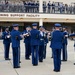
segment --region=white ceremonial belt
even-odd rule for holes
[[[45,39],[40,39],[41,41]]]

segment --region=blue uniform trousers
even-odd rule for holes
[[[12,48],[13,50],[13,67],[17,67],[20,66],[19,62],[20,60],[20,56],[19,58],[20,52],[19,54],[20,51],[18,47],[14,47]]]
[[[19,58],[19,62],[20,64],[20,59],[21,53],[20,55],[21,51],[20,53],[20,47],[18,47]]]
[[[61,65],[61,49],[52,49],[53,51],[53,56],[54,66],[54,70],[58,71],[59,69],[60,71]]]
[[[39,48],[39,62],[42,62],[43,60],[43,55],[44,49],[44,45],[40,45]]]
[[[28,44],[25,44],[25,58],[28,59],[30,57],[31,53],[31,48],[30,44],[26,43]]]
[[[5,48],[4,56],[5,60],[7,58],[9,58],[9,53],[10,43],[6,43],[8,44],[4,44],[4,50]]]
[[[39,49],[38,45],[33,45],[32,47],[31,45],[32,57],[32,64],[34,65],[38,65],[38,49]]]
[[[63,56],[62,55],[63,59],[61,60],[66,61],[67,61],[67,45],[65,44],[63,44],[62,54]]]
[[[43,56],[44,60],[46,57],[46,49],[47,45],[44,46]]]

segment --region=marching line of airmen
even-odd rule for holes
[[[26,60],[30,60],[30,56],[32,55],[32,64],[33,66],[37,66],[38,65],[38,61],[41,62],[43,62],[43,59],[46,59],[46,49],[48,41],[48,37],[49,33],[48,35],[49,32],[45,30],[46,29],[42,26],[41,25],[38,31],[37,27],[37,23],[33,23],[32,26],[32,30],[30,26],[27,26],[26,29],[27,30],[25,30],[21,33],[19,30],[18,24],[14,24],[13,27],[12,31],[10,32],[8,27],[6,28],[2,35],[3,42],[4,46],[4,52],[5,50],[4,55],[5,60],[11,60],[9,57],[9,53],[10,43],[12,43],[13,60],[13,68],[20,68],[20,62],[21,64],[20,57],[20,40],[24,39],[25,47],[25,58]],[[55,26],[54,32],[53,30],[51,34],[49,35],[51,35],[50,39],[51,37],[51,42],[50,46],[52,50],[52,55],[54,63],[54,71],[56,72],[60,72],[61,66],[61,50],[62,52],[62,61],[67,61],[67,39],[69,35],[68,34],[66,27],[63,28],[63,31],[60,30],[61,24],[56,23]],[[73,36],[71,37],[75,36],[75,34],[71,34],[70,36]]]

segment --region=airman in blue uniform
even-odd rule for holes
[[[28,12],[28,3],[24,1],[23,2],[25,10],[25,12]]]
[[[37,29],[37,23],[34,23],[32,24],[33,28],[31,31],[31,45],[32,57],[32,62],[33,66],[37,66],[38,65],[38,61],[39,55],[38,57],[39,45],[39,31]]]
[[[30,40],[31,40],[30,33],[30,26],[28,26],[27,25],[26,30],[25,29],[23,33],[24,37],[25,49],[25,59],[29,60],[30,58],[31,53],[31,49]]]
[[[11,40],[10,32],[8,27],[7,26],[5,30],[2,35],[2,36],[4,47],[4,56],[5,60],[10,60],[9,57],[9,51]]]
[[[34,0],[31,5],[32,9],[33,14],[35,11],[35,9],[36,5]]]
[[[31,12],[31,1],[29,1],[28,3],[27,10],[28,8],[28,13]]]
[[[48,13],[50,13],[51,7],[51,5],[50,0],[48,4],[47,3],[48,9]]]
[[[11,32],[11,38],[12,44],[13,56],[13,68],[20,68],[20,41],[23,37],[19,31],[17,30],[19,30],[18,25],[19,24],[14,24],[13,26],[13,30]]]
[[[63,27],[63,36],[64,34],[63,42],[62,55],[63,59],[62,57],[62,61],[67,61],[67,43],[68,45],[67,37],[64,36],[69,34],[68,33],[66,27]]]
[[[56,72],[60,72],[61,64],[61,55],[62,43],[63,35],[61,31],[60,32],[60,28],[61,24],[56,23],[55,26],[55,30],[52,35],[51,43],[50,47],[52,48],[53,53],[54,67],[54,71]]]
[[[45,2],[43,2],[43,13],[46,13],[46,9],[47,7]]]
[[[39,62],[43,62],[43,58],[44,46],[44,36],[43,27],[41,25],[39,29],[40,30],[39,39]]]
[[[47,38],[48,33],[46,32],[45,28],[43,28],[44,36],[44,49],[43,54],[43,58],[46,59],[46,52],[48,40],[48,36]]]
[[[39,12],[39,1],[37,1],[36,6],[36,12]]]
[[[55,13],[55,2],[53,2],[52,5],[52,13]]]

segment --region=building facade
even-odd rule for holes
[[[34,12],[35,13],[29,12],[10,12],[4,11],[6,12],[2,11],[4,12],[0,12],[0,25],[1,27],[10,26],[11,28],[12,24],[16,23],[20,24],[20,30],[22,31],[23,30],[25,26],[30,25],[30,27],[33,22],[37,22],[38,24],[38,28],[40,26],[44,26],[47,30],[52,31],[50,30],[54,27],[54,23],[61,23],[63,27],[64,26],[67,26],[68,27],[68,31],[70,32],[74,32],[75,30],[75,14],[71,14],[59,13],[60,12],[54,13],[46,13],[48,12],[44,13],[43,11],[44,7],[43,9],[43,0],[40,0],[39,1],[39,12],[38,13]],[[53,1],[56,3],[62,3],[63,2],[65,4],[74,4],[75,0],[69,1],[71,0],[65,0],[67,1],[63,0],[60,0],[62,1],[58,0],[51,0],[51,4]],[[45,1],[48,3],[50,1],[48,0],[44,0]],[[47,9],[48,11],[48,8]]]

